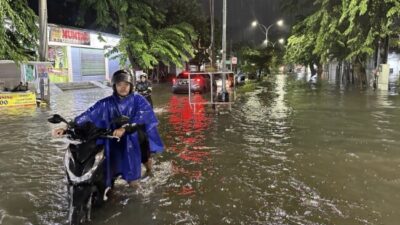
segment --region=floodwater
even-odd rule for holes
[[[292,75],[277,75],[273,85],[263,84],[254,92],[239,96],[230,113],[220,110],[218,114],[206,106],[198,104],[195,111],[191,108],[186,95],[171,95],[169,84],[155,85],[153,99],[160,123],[159,129],[166,146],[166,151],[155,157],[155,177],[141,183],[144,190],[136,194],[122,184],[117,185],[114,197],[102,207],[93,212],[93,221],[87,224],[127,225],[202,224],[354,224],[397,224],[400,219],[400,143],[400,96],[385,92],[361,91],[356,88],[338,88],[327,83],[322,83],[312,86]],[[45,121],[51,114],[58,113],[69,119],[76,116],[101,97],[107,96],[111,92],[98,89],[65,92],[54,96],[50,107],[32,108],[28,107],[0,110],[0,225],[56,225],[67,224],[68,198],[62,161],[67,139],[51,139],[49,131],[55,127]],[[196,94],[192,100],[199,103],[207,101],[204,97]]]

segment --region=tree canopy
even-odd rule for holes
[[[30,60],[34,60],[37,58],[36,51],[38,47],[38,28],[36,24],[37,20],[37,17],[33,11],[29,8],[26,0],[0,0],[0,19],[2,23],[0,27],[0,59],[7,60],[12,60],[19,62]]]
[[[400,18],[400,2],[396,0],[317,0],[315,2],[314,11],[303,20],[299,22],[294,26],[292,34],[288,41],[288,46],[286,58],[289,62],[297,63],[324,62],[334,59],[343,60],[364,61],[373,54],[376,48],[378,41],[393,34],[395,22]]]
[[[157,0],[160,2],[158,4],[165,10],[166,22],[168,24],[175,24],[180,23],[184,21],[193,26],[195,32],[198,37],[192,40],[193,47],[195,51],[194,54],[195,56],[189,61],[193,64],[197,64],[199,66],[204,63],[209,62],[209,48],[211,44],[211,33],[210,20],[209,16],[206,16],[200,5],[199,0],[171,0],[167,1],[163,0]],[[218,29],[218,23],[216,22],[217,26],[214,30],[214,40],[221,40],[221,29]],[[220,46],[220,42],[214,43],[214,50]]]
[[[238,52],[238,56],[240,59],[240,68],[243,72],[252,74],[261,73],[262,71],[266,72],[270,72],[270,70],[274,63],[277,63],[277,55],[272,46],[264,47],[266,46],[254,47],[249,45],[245,45],[240,48]]]
[[[168,24],[162,6],[157,1],[145,0],[120,0],[116,1],[104,0],[84,0],[81,5],[83,9],[93,8],[97,12],[96,22],[100,25],[104,27],[112,26],[116,28],[121,38],[120,44],[112,50],[109,54],[119,54],[123,62],[129,59],[132,66],[143,68],[151,68],[161,62],[167,65],[172,63],[178,66],[182,66],[182,61],[188,61],[189,57],[193,56],[194,50],[191,42],[196,36],[192,26],[189,24],[181,21],[178,23]]]

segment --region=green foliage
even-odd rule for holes
[[[386,0],[386,2],[391,3],[392,3],[388,10],[387,9],[387,13],[386,16],[390,18],[398,16],[396,17],[399,17],[400,15],[400,2],[397,0]]]
[[[285,57],[286,63],[299,63],[305,65],[315,62],[317,62],[321,59],[313,52],[316,47],[316,43],[318,28],[318,21],[324,16],[320,13],[315,13],[293,27],[292,35],[288,38],[287,47]]]
[[[258,72],[264,71],[269,72],[272,65],[274,56],[274,51],[272,47],[260,47],[256,48],[249,46],[242,46],[242,47],[239,51],[238,57],[239,57],[241,62],[240,64],[240,68],[243,72],[248,73],[254,74]],[[275,58],[275,62],[277,61]]]
[[[307,38],[306,35],[300,35],[299,33],[299,36],[293,35],[289,37],[287,45],[287,49],[285,57],[286,62],[291,63],[299,63],[304,65],[308,65],[311,62],[317,57],[312,54],[313,48],[313,44],[312,46],[313,41],[312,38]]]
[[[364,61],[373,54],[379,39],[392,35],[395,31],[394,26],[394,21],[398,21],[400,17],[400,4],[398,0],[315,0],[315,11],[303,20],[295,25],[293,31],[292,36],[289,38],[286,59],[289,62],[306,64],[311,61],[325,62],[334,58],[338,60],[353,60]]]
[[[178,23],[169,23],[166,20],[165,11],[161,4],[157,1],[145,0],[116,0],[112,1],[106,0],[84,0],[81,5],[83,10],[91,8],[95,9],[97,16],[96,22],[103,27],[113,26],[117,29],[121,39],[120,43],[108,53],[108,55],[117,54],[121,59],[123,65],[129,60],[132,66],[144,69],[151,68],[161,62],[167,65],[172,63],[180,67],[182,66],[182,60],[187,61],[189,57],[193,56],[194,50],[192,46],[192,40],[197,37],[192,26],[187,23],[182,22]]]
[[[164,9],[165,19],[167,25],[170,25],[182,23],[183,21],[193,26],[195,32],[197,36],[197,38],[192,39],[192,43],[194,50],[195,48],[194,57],[190,61],[191,64],[195,64],[200,65],[209,61],[210,56],[208,50],[211,44],[211,35],[210,18],[206,16],[198,0],[157,0],[157,4],[159,8]],[[214,29],[214,51],[220,48],[220,42],[215,40],[221,40],[221,29],[218,28],[218,24],[216,20],[216,25]],[[213,55],[216,55],[215,51]]]
[[[237,91],[239,92],[237,93],[242,93],[251,92],[255,90],[257,86],[256,82],[254,81],[246,81],[246,83],[244,85],[239,87]]]
[[[13,61],[20,62],[37,59],[36,58],[35,50],[36,52],[38,45],[38,28],[36,24],[37,18],[33,11],[29,8],[26,0],[0,0],[0,19],[2,23],[0,27],[0,59],[15,60]]]

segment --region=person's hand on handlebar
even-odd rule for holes
[[[113,131],[113,136],[120,138],[124,135],[126,130],[124,129],[126,128],[121,128],[123,127],[116,129]]]
[[[65,134],[66,130],[65,128],[57,128],[53,130],[52,131],[52,136],[56,138],[60,138],[61,137]]]

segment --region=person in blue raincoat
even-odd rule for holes
[[[154,153],[163,151],[163,144],[157,129],[158,121],[151,106],[143,96],[133,93],[133,79],[129,72],[125,70],[119,70],[114,73],[112,78],[113,94],[110,96],[100,100],[79,116],[75,118],[75,122],[78,126],[88,122],[94,123],[97,127],[101,128],[114,129],[113,135],[122,138],[119,142],[108,139],[104,140],[106,160],[106,186],[111,187],[113,178],[118,175],[128,182],[130,186],[137,188],[139,185],[138,181],[141,177],[141,166],[142,158],[150,157],[150,153],[145,152],[149,150]],[[143,128],[142,136],[144,135],[147,139],[148,149],[141,148],[139,138],[141,132],[127,133],[124,127],[113,127],[112,120],[121,116],[126,116],[130,118],[130,123],[135,123],[139,125]],[[61,136],[65,130],[61,129],[55,130],[55,135]],[[145,169],[149,169],[147,165]]]

